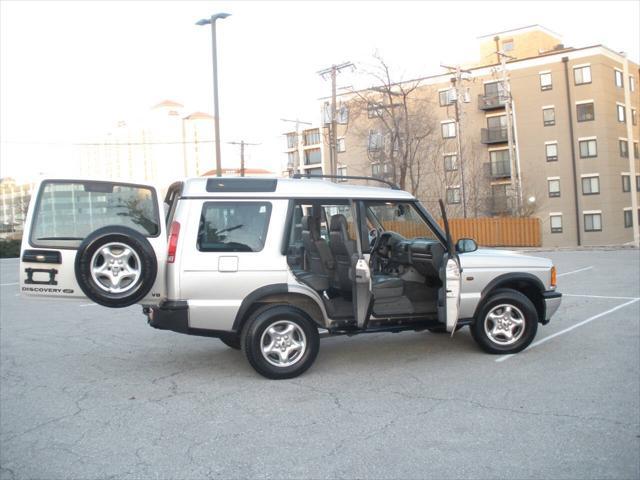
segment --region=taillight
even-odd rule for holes
[[[180,230],[180,225],[178,221],[173,221],[171,225],[170,230],[168,241],[167,263],[174,263],[177,247]]]
[[[557,271],[555,266],[552,266],[551,271],[551,279],[550,283],[552,288],[555,288],[557,285]]]

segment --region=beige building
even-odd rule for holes
[[[167,185],[176,179],[185,176],[197,176],[215,168],[215,151],[213,139],[214,117],[202,112],[186,113],[182,104],[168,99],[154,106],[140,118],[117,122],[116,126],[101,137],[77,146],[82,176],[94,176],[110,179],[136,179]]]
[[[418,86],[412,101],[422,103],[432,131],[417,154],[410,180],[408,176],[404,189],[411,190],[433,210],[438,198],[445,198],[452,216],[493,216],[520,212],[540,217],[542,224],[543,246],[560,246],[621,244],[633,241],[631,199],[640,189],[638,106],[639,102],[638,64],[629,61],[621,54],[601,45],[566,49],[557,34],[537,25],[520,29],[488,35],[479,39],[481,61],[464,68],[453,90],[451,80],[455,73],[430,76],[404,83]],[[378,176],[397,180],[399,167],[391,151],[403,150],[395,145],[405,139],[388,139],[376,109],[385,107],[383,97],[378,105],[362,92],[353,92],[339,98],[350,106],[349,121],[338,127],[338,166],[342,174]],[[302,149],[319,149],[324,169],[328,172],[329,154],[323,129],[319,129],[322,146],[303,144]],[[510,156],[505,105],[509,88],[512,100],[511,128],[513,149]],[[362,115],[362,98],[368,98],[367,113]],[[630,157],[635,165],[635,178],[631,178]],[[317,165],[303,163],[302,169],[316,169]],[[504,69],[496,50],[505,54]],[[287,153],[291,156],[295,151],[293,146]]]

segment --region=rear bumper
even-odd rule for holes
[[[218,338],[235,336],[235,332],[212,330],[198,329],[189,327],[189,309],[187,301],[165,301],[156,306],[143,306],[143,312],[147,317],[148,324],[154,328],[162,330],[167,330],[183,334]]]
[[[560,306],[562,295],[560,292],[552,291],[546,291],[542,293],[545,305],[545,319],[540,323],[546,324],[549,322],[551,317],[553,316]]]

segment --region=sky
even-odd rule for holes
[[[360,66],[371,62],[376,51],[394,68],[397,80],[441,73],[440,64],[474,61],[478,56],[477,36],[538,23],[562,36],[565,45],[579,47],[602,43],[616,51],[625,51],[635,63],[640,59],[640,1],[437,2],[433,1],[215,1],[180,2],[174,1],[72,1],[68,2],[0,0],[0,175],[27,181],[38,175],[70,174],[77,168],[72,158],[70,144],[101,136],[119,120],[138,116],[165,98],[183,103],[188,111],[213,111],[211,44],[211,28],[196,26],[195,21],[221,11],[233,14],[218,23],[218,56],[221,142],[245,140],[259,145],[248,148],[247,166],[279,171],[285,159],[283,133],[293,129],[293,124],[280,121],[284,118],[319,123],[320,98],[330,95],[330,84],[316,73],[324,68],[350,60]],[[362,68],[339,75],[338,86],[365,86]],[[239,161],[234,149],[225,148],[222,161],[224,167],[238,167]]]

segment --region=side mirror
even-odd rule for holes
[[[456,243],[455,248],[458,253],[467,253],[475,251],[478,249],[478,246],[474,239],[468,238],[460,238]]]

